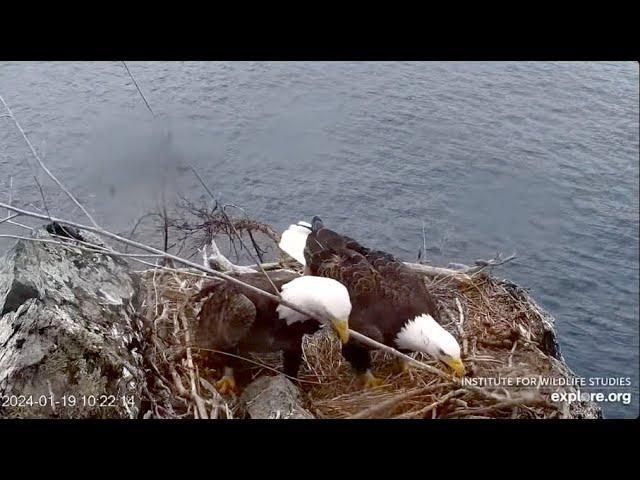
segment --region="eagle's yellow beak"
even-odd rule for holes
[[[460,359],[446,359],[445,362],[454,372],[456,376],[462,377],[466,374],[466,370],[463,363]]]
[[[349,341],[349,329],[348,320],[344,319],[333,319],[331,323],[342,343],[345,344]]]

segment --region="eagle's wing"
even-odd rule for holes
[[[213,282],[203,288],[193,299],[200,299],[209,296],[204,302],[197,317],[197,325],[195,331],[195,342],[198,347],[213,349],[228,349],[236,346],[248,333],[256,318],[256,308],[253,302],[231,285],[225,282]]]
[[[348,290],[353,304],[357,304],[361,296],[373,293],[379,288],[381,278],[363,255],[348,247],[344,237],[326,228],[323,228],[309,235],[304,251],[305,261],[312,275],[332,278],[343,284]]]
[[[413,313],[428,313],[438,320],[437,304],[425,285],[424,278],[419,274],[413,271],[389,253],[377,250],[370,250],[365,257],[372,266],[385,280],[382,285],[385,294],[393,298],[395,303],[401,305],[407,305]]]
[[[426,312],[437,318],[437,304],[427,289],[422,276],[412,271],[392,255],[383,251],[369,249],[350,237],[341,235],[323,227],[308,236],[305,252],[305,260],[309,266],[312,274],[334,278],[347,286],[353,303],[357,304],[359,294],[375,294],[376,301],[385,299],[389,304],[406,311],[407,316]]]
[[[343,235],[342,237],[345,243],[346,247],[357,252],[366,257],[371,251],[371,250],[363,246],[358,242],[350,237]]]

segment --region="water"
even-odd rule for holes
[[[0,63],[0,91],[51,168],[107,227],[127,232],[140,215],[156,206],[165,176],[170,200],[178,192],[195,199],[207,197],[189,171],[175,169],[186,161],[194,164],[224,201],[244,206],[249,213],[282,229],[293,221],[319,213],[331,227],[411,261],[416,259],[425,221],[429,263],[442,264],[492,257],[497,250],[519,257],[500,272],[524,286],[555,316],[563,353],[570,366],[581,376],[632,377],[633,404],[603,403],[606,417],[638,416],[638,155],[638,67],[637,63],[511,62],[428,63],[294,62],[260,63],[132,62],[128,64],[158,117],[154,122],[119,62]],[[0,198],[7,199],[9,176],[14,176],[14,195],[20,205],[43,208],[33,174],[42,180],[48,205],[63,216],[82,216],[35,167],[25,144],[9,119],[0,117]],[[166,129],[172,132],[172,150],[166,149]]]

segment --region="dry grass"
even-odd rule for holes
[[[545,418],[591,416],[595,414],[586,403],[552,404],[549,399],[551,391],[574,391],[572,387],[478,387],[463,385],[416,368],[400,373],[394,360],[382,352],[373,352],[374,374],[385,381],[380,387],[364,390],[341,355],[339,343],[331,333],[322,331],[304,339],[304,357],[298,383],[305,396],[306,407],[318,418]],[[549,332],[551,319],[521,288],[481,273],[473,276],[472,281],[464,285],[447,278],[424,278],[441,305],[446,328],[460,340],[469,378],[548,377],[569,378],[573,375],[564,363],[553,357],[553,342]],[[186,351],[188,344],[180,319],[192,324],[200,307],[189,300],[200,287],[202,278],[197,271],[185,269],[176,271],[147,270],[143,274],[144,284],[142,316],[148,321],[149,346],[146,356],[154,379],[149,394],[149,416],[171,418],[190,416],[198,417],[196,397],[188,391],[194,377],[198,395],[212,413],[211,418],[231,418],[240,412],[235,398],[221,399],[213,387],[221,372],[204,368],[193,350],[194,369],[188,367]],[[250,356],[246,363],[250,379],[262,374],[273,374],[280,366],[279,355]],[[421,356],[420,360],[440,368],[431,358]],[[174,369],[184,388],[180,389],[172,375]]]

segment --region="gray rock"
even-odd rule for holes
[[[0,395],[7,405],[0,404],[0,417],[56,418],[137,418],[144,376],[140,352],[140,326],[135,318],[134,302],[137,289],[126,262],[118,258],[82,251],[74,247],[75,241],[68,240],[69,247],[20,240],[0,260]],[[94,234],[82,233],[85,241],[103,244]],[[34,237],[52,239],[45,229],[35,231]]]
[[[313,415],[302,406],[299,389],[283,375],[276,376],[262,376],[248,385],[241,396],[240,401],[248,415],[253,419],[314,419]]]

